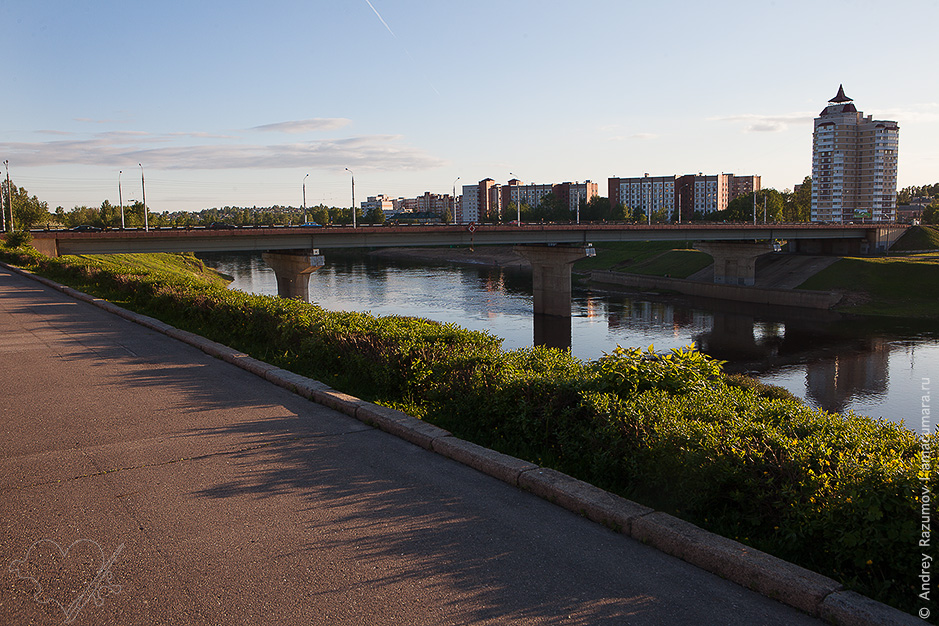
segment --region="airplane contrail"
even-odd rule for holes
[[[365,0],[368,5],[376,15],[381,22],[392,36],[397,39],[396,35],[382,17],[369,0]]]
[[[388,31],[397,41],[400,41],[387,23],[369,0],[365,0],[365,1]],[[407,48],[407,47],[402,44],[404,51],[410,60],[417,65]],[[441,96],[439,92],[429,79],[427,81],[433,91],[439,96]]]

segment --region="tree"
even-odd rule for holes
[[[330,213],[328,207],[322,204],[312,208],[310,212],[314,221],[322,225],[326,225],[330,223]]]
[[[612,218],[611,204],[608,198],[599,196],[594,196],[582,207],[580,216],[582,221],[597,221],[608,220]]]
[[[381,208],[377,206],[372,206],[368,211],[365,216],[365,222],[372,224],[383,224],[385,220],[385,215]]]
[[[927,224],[939,224],[939,200],[935,200],[924,209],[922,216],[922,223]]]
[[[786,196],[783,213],[783,221],[788,222],[805,222],[810,221],[811,217],[812,178],[807,176],[798,190]]]
[[[25,230],[37,226],[49,223],[52,219],[47,203],[39,200],[34,194],[31,198],[26,189],[22,187],[17,188],[12,180],[7,188],[7,181],[3,181],[4,192],[3,197],[3,207],[6,219],[9,219],[9,203],[12,199],[13,225],[16,229]],[[12,193],[7,195],[8,188]]]

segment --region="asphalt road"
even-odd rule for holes
[[[821,622],[555,506],[532,495],[293,394],[200,351],[0,268],[0,623],[11,624],[139,624],[680,624],[801,625]]]

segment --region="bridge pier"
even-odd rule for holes
[[[324,257],[320,255],[318,249],[310,250],[285,250],[264,252],[261,257],[274,271],[277,281],[279,297],[299,299],[306,302],[310,302],[309,291],[309,275],[324,265]]]
[[[572,246],[550,245],[516,246],[515,251],[528,260],[532,266],[533,300],[534,344],[562,348],[571,348],[571,265],[579,259],[595,255],[595,251],[590,243]]]
[[[773,242],[744,243],[743,242],[698,242],[694,244],[694,248],[711,256],[714,260],[714,283],[721,284],[751,286],[755,285],[755,273],[756,259],[761,256],[774,251]]]

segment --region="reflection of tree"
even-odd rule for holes
[[[841,354],[807,364],[806,369],[807,397],[820,407],[831,412],[842,412],[854,396],[885,394],[887,390],[889,351],[889,344],[884,338],[871,338],[865,351]]]

